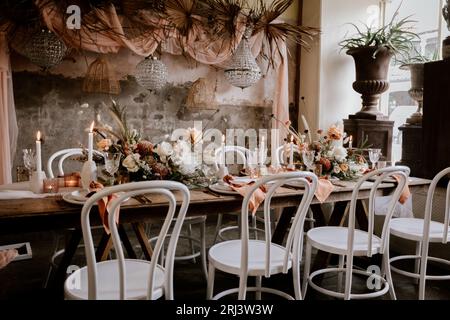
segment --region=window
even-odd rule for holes
[[[401,6],[399,10],[399,18],[411,16],[411,19],[417,21],[415,32],[422,38],[415,45],[417,51],[429,58],[436,56],[440,57],[442,40],[450,34],[442,15],[443,0],[381,0],[382,6],[384,10],[384,20],[389,22],[396,10]],[[401,149],[402,139],[399,127],[406,123],[406,119],[417,109],[417,103],[409,97],[408,91],[410,88],[410,75],[409,71],[400,69],[400,64],[393,59],[390,71],[390,90],[382,97],[381,104],[382,113],[389,115],[390,120],[395,121],[394,128],[394,135],[392,158],[393,162],[401,160]]]

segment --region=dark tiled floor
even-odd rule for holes
[[[49,258],[53,247],[54,234],[50,232],[44,233],[33,233],[21,235],[0,236],[0,244],[30,241],[33,252],[33,260],[14,262],[6,268],[0,271],[0,299],[48,299],[50,295],[42,288],[47,274]],[[189,261],[175,263],[175,298],[190,300],[204,300],[206,293],[206,282],[202,273],[199,261],[195,264]],[[417,299],[417,287],[411,279],[394,274],[394,281],[398,299]],[[428,281],[426,294],[428,299],[450,299],[450,288],[446,282],[442,281],[436,282]],[[263,281],[263,285],[276,288],[293,293],[292,278],[291,274],[277,275]],[[217,271],[215,286],[215,292],[238,286],[238,278]],[[215,226],[215,220],[210,220],[207,224],[207,246],[212,245]],[[366,287],[366,279],[354,278],[354,292],[363,292]],[[323,285],[331,289],[336,288],[336,276],[327,276],[323,281]],[[326,299],[328,298],[309,289],[307,299]],[[81,249],[73,264],[84,265],[83,249]],[[233,224],[235,218],[231,217],[226,223]],[[186,243],[180,245],[180,250],[186,250]],[[273,296],[266,296],[266,298],[273,298]],[[389,299],[386,295],[383,299]],[[231,295],[229,299],[235,298]],[[252,298],[251,293],[248,298]]]

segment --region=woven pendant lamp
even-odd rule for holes
[[[89,65],[86,76],[84,80],[82,90],[89,93],[102,93],[118,95],[121,90],[120,83],[115,75],[113,70],[110,65],[105,55],[101,55]]]

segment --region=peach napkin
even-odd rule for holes
[[[251,195],[249,202],[249,208],[252,212],[252,215],[255,215],[258,208],[260,204],[264,201],[267,191],[266,187],[262,185]],[[233,176],[228,175],[223,178],[224,182],[228,184],[233,190],[237,192],[244,197],[248,194],[252,186],[256,182],[252,181],[247,183],[238,183],[233,181]]]
[[[334,187],[330,180],[324,178],[320,178],[318,181],[317,189],[316,190],[315,195],[321,204],[322,203],[327,199],[334,190]]]
[[[408,199],[411,195],[410,188],[409,190],[408,180],[400,196],[399,201],[401,204],[405,204]],[[399,182],[399,177],[395,175],[393,176],[397,183]]]
[[[6,267],[18,254],[17,250],[13,249],[9,249],[9,250],[0,251],[0,269]]]
[[[98,206],[98,210],[106,233],[109,235],[110,233],[108,218],[109,213],[110,209],[110,206],[113,200],[117,198],[116,194],[112,194],[107,197],[104,197],[97,202]],[[100,183],[92,181],[89,187],[90,191],[93,192],[97,192],[103,189],[105,187]],[[120,206],[118,206],[116,210],[116,224],[120,223],[119,222],[119,214]]]

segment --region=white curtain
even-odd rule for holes
[[[8,44],[5,33],[0,32],[0,125],[0,184],[12,183],[12,164],[16,150],[18,133],[18,129],[14,103],[12,77]]]

